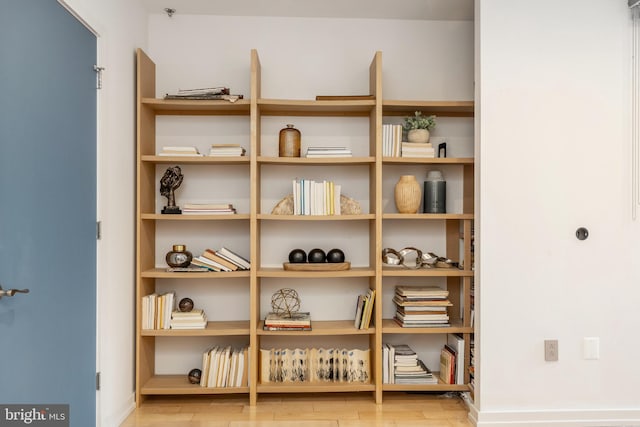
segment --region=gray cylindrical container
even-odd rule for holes
[[[436,170],[437,171],[429,171],[427,175],[427,179],[424,183],[424,188],[423,213],[446,213],[446,183],[441,172]]]

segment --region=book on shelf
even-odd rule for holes
[[[173,156],[180,157],[178,156],[190,157],[194,156],[198,157],[203,155],[199,153],[197,148],[193,146],[163,146],[161,150],[158,154],[160,156]]]
[[[205,329],[207,322],[207,318],[204,310],[200,309],[194,309],[189,312],[183,312],[174,310],[171,314],[171,322],[170,329]]]
[[[335,157],[352,157],[352,152],[350,148],[344,147],[322,147],[308,147],[306,153],[306,157],[309,158]]]
[[[210,249],[206,249],[202,254],[202,256],[223,266],[228,268],[230,272],[231,271],[235,271],[239,269],[239,266],[223,257],[219,256],[214,250]]]
[[[439,376],[441,381],[446,384],[455,384],[455,356],[448,346],[446,346],[441,349],[440,360],[440,372]]]
[[[338,348],[298,348],[292,349],[278,348],[260,349],[260,383],[322,382],[345,383],[369,383],[371,379],[370,356],[370,350]]]
[[[150,330],[169,329],[170,327],[171,312],[173,311],[175,304],[175,292],[171,291],[163,294],[154,293],[147,295],[142,298],[142,329]]]
[[[249,270],[251,266],[250,261],[230,249],[225,247],[221,247],[216,253],[218,255],[225,258],[230,261],[234,263],[244,270]]]
[[[219,388],[230,387],[248,387],[248,347],[239,348],[235,348],[231,346],[216,346],[206,350],[203,354],[200,384],[201,387]]]
[[[402,134],[403,130],[402,125],[390,124],[383,124],[383,157],[401,157],[401,152]]]
[[[464,384],[465,355],[465,342],[463,337],[459,334],[455,334],[449,333],[447,336],[447,344],[455,353],[455,384]]]
[[[449,292],[436,286],[412,286],[398,285],[395,289],[393,302],[396,306],[396,311],[394,319],[401,327],[450,327],[447,307],[454,305],[448,299]]]
[[[190,95],[170,94],[166,94],[164,99],[171,100],[223,100],[228,101],[233,103],[240,99],[244,98],[243,94],[217,95]]]
[[[209,152],[209,156],[218,157],[230,157],[243,156],[246,154],[246,150],[239,144],[212,144]]]
[[[376,291],[372,289],[368,289],[366,294],[362,294],[358,296],[356,306],[356,312],[354,322],[354,326],[358,329],[368,329],[370,325],[372,316],[375,297]]]
[[[210,268],[193,265],[191,265],[187,267],[167,267],[166,270],[168,272],[190,272],[188,273],[195,272],[207,272],[212,270],[208,269]]]
[[[269,327],[274,328],[311,328],[311,319],[310,312],[300,312],[292,313],[290,316],[269,312],[265,318],[264,323],[265,328]]]
[[[383,373],[383,384],[437,384],[437,379],[434,375],[418,357],[417,353],[407,344],[391,344],[385,343],[383,346],[383,361],[382,365]]]
[[[401,157],[428,158],[435,158],[435,149],[431,143],[423,143],[401,142]]]
[[[209,215],[224,214],[235,214],[236,210],[232,204],[222,203],[185,203],[182,208],[182,213],[185,214]]]
[[[374,100],[376,96],[372,95],[317,95],[315,100],[324,101],[332,101],[353,100]]]
[[[293,193],[294,215],[341,215],[340,207],[341,185],[336,184],[332,181],[315,181],[302,178],[304,179],[295,179],[292,181]]]
[[[212,271],[219,272],[228,272],[233,271],[227,267],[201,255],[192,259],[191,263],[197,266],[202,266],[208,268]]]

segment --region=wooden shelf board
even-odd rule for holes
[[[470,164],[474,164],[475,161],[474,158],[414,158],[392,157],[383,157],[382,161],[384,165],[385,164],[455,164],[463,165]]]
[[[474,219],[474,214],[458,214],[454,213],[436,214],[423,213],[413,214],[388,213],[384,213],[382,217],[384,219],[388,219],[392,220],[396,219],[409,220],[470,220]]]
[[[198,384],[190,384],[186,375],[157,375],[150,378],[146,383],[141,386],[141,394],[146,395],[167,395],[180,394],[184,395],[219,394],[249,394],[249,387],[234,387],[216,388],[202,387]]]
[[[250,100],[246,99],[242,99],[232,103],[228,101],[220,100],[168,100],[156,98],[143,98],[141,102],[142,107],[148,107],[155,111],[157,115],[244,115],[249,116],[250,112]]]
[[[140,215],[142,220],[157,220],[180,221],[200,221],[223,220],[246,220],[250,219],[250,214],[227,214],[209,215],[187,214],[177,214],[179,215],[167,214],[144,213]]]
[[[401,267],[383,267],[382,271],[382,275],[386,277],[464,277],[471,277],[474,275],[474,271],[467,270],[463,270],[456,268],[444,268],[422,269],[409,269]]]
[[[270,383],[257,385],[257,393],[290,393],[343,392],[350,392],[371,391],[375,390],[375,385],[370,383],[325,383],[318,382],[314,383],[282,383],[272,384]]]
[[[458,333],[472,333],[474,332],[472,327],[465,327],[460,323],[454,323],[452,322],[450,327],[430,327],[424,328],[402,327],[392,319],[383,319],[382,324],[382,334],[435,334]]]
[[[236,336],[249,335],[250,332],[249,321],[209,321],[205,329],[181,330],[141,330],[141,336],[170,336],[174,337],[187,336]]]
[[[369,116],[371,112],[376,106],[376,100],[343,100],[327,101],[305,100],[269,99],[259,98],[257,103],[260,114],[264,115],[287,116]]]
[[[324,158],[291,157],[276,157],[258,156],[257,162],[261,164],[295,165],[325,165],[329,164],[332,165],[336,164],[347,165],[370,164],[375,163],[375,157],[371,156],[361,157],[346,157]]]
[[[445,384],[440,382],[437,384],[383,384],[382,389],[384,391],[469,391],[469,385],[449,384]],[[437,371],[432,373],[435,375],[438,375]]]
[[[146,162],[160,164],[199,164],[212,165],[241,164],[250,165],[250,156],[244,156],[221,157],[203,156],[195,156],[191,157],[183,156],[168,156],[146,155],[141,155],[141,162]]]
[[[248,270],[225,272],[169,272],[164,268],[154,268],[152,269],[143,271],[140,277],[147,278],[181,279],[218,279],[241,278],[250,277],[250,271]]]
[[[473,117],[474,113],[474,101],[435,101],[391,100],[382,100],[383,110],[383,116],[401,116],[412,115],[416,111],[421,111],[426,115],[430,115],[456,117]]]
[[[260,220],[267,220],[271,221],[275,220],[280,221],[342,221],[365,220],[375,220],[375,214],[339,215],[285,215],[263,214],[258,214],[257,217]]]
[[[279,277],[286,278],[284,277],[299,278],[319,278],[352,277],[371,277],[375,275],[375,270],[368,267],[353,267],[349,270],[329,271],[286,271],[282,268],[272,267],[267,267],[261,268],[257,271],[257,277]]]
[[[347,335],[371,335],[375,333],[375,328],[371,327],[367,329],[355,329],[353,320],[321,321],[314,321],[313,318],[311,323],[312,327],[312,331],[271,331],[263,330],[264,321],[260,321],[257,330],[257,335],[301,336],[330,336],[334,335],[338,336]]]

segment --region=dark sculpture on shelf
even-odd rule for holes
[[[167,197],[167,205],[162,210],[162,214],[180,214],[182,213],[179,207],[175,203],[175,191],[181,184],[183,180],[183,175],[179,166],[175,166],[167,169],[160,181],[160,192],[162,196]]]
[[[182,298],[179,303],[178,306],[180,312],[190,312],[192,311],[194,307],[194,303],[192,299],[188,298]]]
[[[200,369],[195,368],[191,370],[188,374],[188,379],[191,384],[199,384],[201,379],[201,375],[202,373]]]

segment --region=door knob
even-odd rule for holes
[[[0,288],[0,299],[5,296],[7,297],[11,297],[15,295],[17,293],[30,293],[29,289],[10,289],[4,290],[1,285]]]

